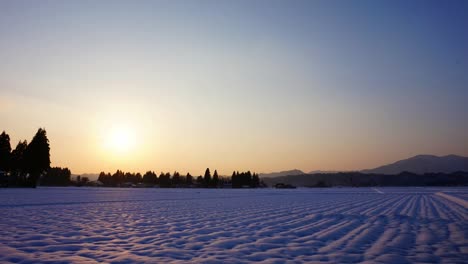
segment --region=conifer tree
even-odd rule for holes
[[[0,135],[0,171],[10,171],[11,167],[11,151],[10,138],[8,134],[4,131]]]
[[[191,174],[189,173],[187,173],[186,178],[186,184],[189,185],[189,186],[193,184],[193,178]]]
[[[215,170],[213,175],[212,186],[217,187],[219,183],[219,177],[217,171],[218,170]]]
[[[206,186],[209,186],[211,181],[211,174],[209,168],[207,168],[205,172],[204,178],[204,182]]]
[[[35,135],[32,140],[29,144],[26,150],[25,157],[26,162],[27,170],[30,175],[28,179],[28,185],[32,187],[36,187],[38,180],[42,174],[46,173],[50,166],[50,150],[49,141],[47,137],[45,129],[40,128]]]

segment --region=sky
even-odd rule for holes
[[[293,169],[310,170],[358,170],[374,167],[419,154],[468,155],[468,1],[443,1],[223,1],[14,1],[0,0],[0,129],[10,134],[12,149],[22,139],[30,141],[39,127],[46,128],[50,142],[52,166],[69,167],[74,174],[118,170],[144,172],[148,170],[201,174],[207,166],[229,176],[233,170],[267,172]]]

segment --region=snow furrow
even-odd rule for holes
[[[13,190],[5,189],[0,191],[0,263],[37,263],[54,262],[77,263],[199,263],[285,263],[323,262],[342,263],[409,263],[413,262],[432,263],[464,263],[468,256],[468,241],[467,211],[463,204],[468,188],[378,188],[384,195],[371,188],[304,189],[290,190],[199,190],[159,189],[40,188],[36,190]]]

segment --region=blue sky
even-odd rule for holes
[[[306,171],[318,169],[359,169],[372,167],[420,153],[468,155],[468,111],[465,105],[468,98],[468,5],[466,1],[0,1],[0,8],[0,118],[3,127],[15,140],[30,139],[38,127],[46,127],[51,139],[53,165],[67,166],[78,172],[122,169],[127,170],[184,170],[198,172],[207,166],[216,167],[227,174],[234,169],[265,171],[298,168]],[[133,129],[134,148],[118,155],[102,146],[116,129]]]

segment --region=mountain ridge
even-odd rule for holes
[[[359,172],[367,174],[373,174],[371,173],[394,175],[404,172],[409,172],[417,174],[432,173],[450,173],[460,171],[468,171],[468,157],[461,156],[453,154],[439,156],[428,154],[419,154],[412,157],[404,159],[391,163],[383,165],[370,169],[357,170],[353,171],[319,170],[313,170],[307,173],[298,169],[286,170],[277,172],[265,173],[260,173],[259,176],[265,178],[271,178],[284,176],[288,176],[310,174],[330,174],[344,172]]]
[[[361,170],[362,173],[367,173],[390,174],[388,175],[398,174],[402,172],[409,172],[418,174],[431,173],[450,173],[458,171],[468,171],[468,157],[465,157],[452,154],[443,156],[439,156],[426,154],[421,154],[415,156],[371,169]]]
[[[259,173],[259,177],[267,178],[271,178],[283,176],[294,175],[302,175],[307,174],[302,171],[297,169],[293,169],[291,170],[287,170],[278,172],[264,173]]]

